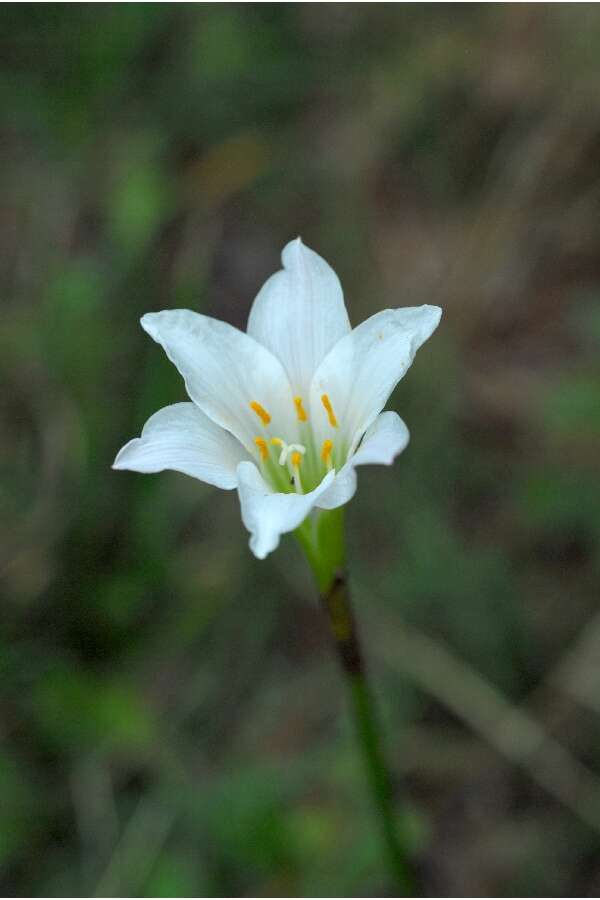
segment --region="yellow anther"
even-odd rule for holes
[[[306,422],[308,418],[303,405],[301,396],[294,396],[294,402],[296,409],[298,420],[302,422]]]
[[[271,419],[270,415],[264,408],[261,404],[255,401],[251,401],[249,405],[250,407],[256,414],[261,420],[264,426],[266,426],[270,423]]]
[[[261,459],[265,461],[268,457],[268,448],[266,440],[260,437],[255,437],[254,441],[258,448],[260,452]]]
[[[331,458],[333,447],[333,442],[327,438],[323,443],[321,453],[321,457],[322,461],[327,465],[328,470],[332,468],[332,463]]]
[[[272,439],[271,437],[271,444],[275,446],[282,447],[283,447],[284,443],[283,440],[277,437],[273,437]]]
[[[293,450],[290,455],[291,470],[293,474],[292,479],[292,483],[297,494],[303,494],[303,489],[300,474],[300,466],[302,459],[302,453],[298,450]]]
[[[329,398],[327,394],[322,394],[321,401],[327,413],[330,425],[335,428],[339,426],[331,403]]]

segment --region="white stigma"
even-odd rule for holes
[[[271,441],[281,448],[281,449],[278,461],[281,466],[285,466],[291,453],[297,452],[303,455],[306,453],[306,449],[304,445],[296,443],[292,443],[288,444],[280,438],[277,438]]]

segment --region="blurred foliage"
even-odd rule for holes
[[[8,895],[362,895],[386,893],[386,878],[344,710],[344,699],[308,574],[291,539],[262,564],[250,556],[235,497],[172,473],[148,478],[109,470],[115,453],[158,407],[184,397],[179,376],[136,324],[143,311],[186,305],[244,327],[251,301],[289,239],[299,234],[338,270],[354,323],[387,305],[439,303],[446,317],[393,398],[413,433],[410,446],[392,470],[365,470],[347,515],[356,601],[405,808],[402,821],[427,895],[594,895],[600,888],[599,831],[547,794],[405,673],[401,652],[381,656],[379,637],[391,643],[404,622],[427,633],[515,703],[523,705],[579,760],[598,776],[600,512],[600,178],[600,13],[595,5],[192,4],[10,5],[0,12],[1,347],[0,512],[0,880]]]

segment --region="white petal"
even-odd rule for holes
[[[294,493],[285,494],[274,492],[264,479],[253,462],[241,462],[237,468],[238,488],[243,523],[251,534],[250,547],[256,558],[263,559],[278,546],[281,535],[294,530],[301,524],[331,483],[334,473],[329,472],[318,487],[309,493],[301,495]]]
[[[332,509],[347,503],[355,493],[357,486],[356,465],[375,464],[391,465],[397,455],[405,449],[409,440],[408,428],[398,414],[390,410],[380,414],[367,431],[358,450],[347,462],[339,472],[330,487],[319,499],[316,505],[320,508]]]
[[[252,338],[228,324],[187,310],[173,310],[147,314],[141,320],[142,327],[161,345],[184,378],[189,396],[214,422],[237,437],[253,455],[256,451],[254,437],[265,434],[265,425],[249,405],[253,402],[258,403],[272,418],[278,429],[282,428],[286,441],[296,440],[297,419],[289,381],[280,363],[271,353]]]
[[[181,472],[221,488],[231,489],[237,486],[236,469],[241,460],[247,459],[247,453],[239,442],[230,434],[210,420],[205,414],[191,402],[172,404],[158,411],[145,424],[140,438],[133,439],[119,451],[113,465],[113,469],[125,469],[146,473],[153,473],[169,469]]]
[[[334,509],[344,505],[350,501],[354,495],[357,489],[357,476],[353,465],[349,461],[337,474],[334,480],[328,489],[319,499],[316,506],[323,509]]]
[[[410,437],[408,428],[399,415],[393,411],[386,411],[381,413],[367,431],[358,449],[349,461],[354,465],[372,464],[391,465],[396,457],[406,448]]]
[[[282,253],[283,269],[269,278],[255,299],[249,316],[248,333],[270,350],[284,365],[296,395],[304,396],[305,403],[313,374],[328,352],[341,337],[350,332],[350,325],[344,302],[342,288],[335,272],[322,258],[303,244],[299,238],[287,244]]]
[[[425,306],[382,311],[371,317],[339,341],[331,350],[316,372],[311,387],[311,420],[319,442],[326,438],[343,439],[350,445],[357,441],[382,410],[394,388],[410,366],[417,350],[436,328],[442,315],[439,307]],[[321,400],[323,394],[327,394],[332,405],[339,427],[332,430]]]

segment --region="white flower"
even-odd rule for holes
[[[347,503],[356,491],[355,466],[368,463],[390,464],[410,440],[407,428],[396,412],[382,412],[389,396],[410,365],[417,350],[439,324],[441,309],[429,305],[381,311],[351,330],[339,280],[327,263],[298,239],[285,246],[282,255],[283,269],[268,279],[253,303],[246,334],[221,321],[187,310],[170,310],[144,315],[140,324],[164,349],[183,377],[192,402],[176,403],[157,412],[146,422],[141,437],[128,442],[117,455],[113,468],[142,472],[179,471],[221,488],[238,490],[242,519],[251,534],[250,548],[261,559],[277,547],[281,535],[297,528],[314,508],[332,509]]]

